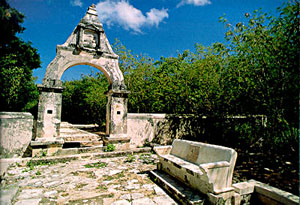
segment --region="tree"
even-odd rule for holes
[[[65,89],[63,93],[62,114],[62,120],[67,121],[71,123],[96,123],[102,127],[105,125],[106,113],[106,101],[107,103],[106,95],[104,94],[108,87],[108,81],[103,73],[97,72],[99,73],[93,74],[93,73],[87,76],[82,76],[80,80],[68,81],[64,82]],[[76,113],[76,115],[73,114]]]
[[[254,11],[253,14],[246,13],[246,23],[241,22],[232,27],[223,16],[221,20],[228,28],[226,35],[230,54],[230,59],[225,80],[225,91],[230,97],[230,92],[234,91],[235,98],[231,101],[239,113],[258,113],[267,115],[268,118],[269,130],[268,136],[271,142],[277,145],[287,144],[292,145],[297,149],[299,116],[299,59],[300,37],[299,20],[300,22],[300,9],[299,2],[295,1],[291,1],[278,8],[279,17],[271,16],[259,10]]]
[[[22,33],[25,28],[21,26],[25,16],[15,9],[10,7],[6,0],[0,0],[0,31],[2,35],[0,42],[0,107],[1,111],[28,111],[38,104],[38,92],[32,74],[33,69],[40,67],[40,58],[36,49],[32,47],[30,42],[25,42],[20,38],[15,35],[18,33]]]

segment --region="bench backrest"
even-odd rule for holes
[[[236,153],[233,149],[221,146],[208,144],[204,143],[185,140],[174,140],[172,146],[171,154],[188,161],[190,162],[198,165],[213,162],[226,161],[230,163],[231,163],[233,159],[235,163],[236,157]]]

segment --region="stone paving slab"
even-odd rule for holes
[[[134,205],[143,204],[161,204],[165,205],[178,204],[173,199],[149,178],[148,174],[150,170],[156,169],[157,156],[149,153],[141,153],[139,154],[129,154],[126,156],[107,158],[96,157],[83,159],[76,159],[71,161],[63,162],[55,161],[51,162],[40,161],[40,165],[37,160],[33,163],[27,161],[27,166],[16,165],[9,168],[1,183],[1,189],[14,184],[19,186],[20,191],[16,196],[12,204],[106,204],[129,204]]]
[[[0,192],[0,204],[3,205],[9,205],[16,195],[19,189],[19,187],[15,185],[11,186],[6,187],[6,189],[1,189]]]

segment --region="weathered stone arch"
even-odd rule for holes
[[[127,97],[129,92],[126,89],[122,72],[119,68],[118,57],[113,51],[104,32],[102,24],[99,22],[96,10],[94,5],[91,5],[86,14],[63,45],[57,45],[56,56],[52,62],[48,66],[42,84],[38,86],[40,92],[37,124],[36,141],[42,141],[55,142],[59,141],[61,117],[62,95],[63,88],[61,78],[64,72],[71,67],[78,65],[90,65],[102,71],[108,80],[110,85],[107,94],[108,100],[107,104],[106,125],[106,134],[113,140],[121,138],[126,138],[127,130]]]
[[[109,83],[111,85],[114,79],[113,78],[113,77],[110,72],[107,71],[104,66],[101,66],[97,64],[89,63],[91,62],[85,62],[80,61],[76,62],[71,62],[65,65],[63,69],[62,67],[60,74],[59,72],[58,77],[60,80],[65,71],[72,67],[80,65],[86,65],[91,66],[97,69],[101,72],[106,76],[107,80]],[[119,82],[121,81],[116,81]]]

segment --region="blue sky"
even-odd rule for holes
[[[245,21],[244,14],[247,12],[251,13],[256,9],[262,8],[264,12],[276,14],[276,8],[283,4],[284,0],[8,0],[9,4],[24,14],[26,16],[23,26],[27,29],[19,36],[26,41],[31,41],[34,47],[38,49],[42,61],[41,68],[34,70],[34,76],[38,77],[37,83],[40,83],[46,71],[46,66],[56,57],[56,45],[64,43],[80,20],[84,16],[87,9],[91,4],[95,4],[100,20],[103,24],[105,32],[111,45],[117,37],[128,49],[137,54],[141,53],[146,54],[157,60],[162,56],[166,57],[178,55],[177,53],[188,49],[193,51],[195,43],[199,43],[205,46],[207,46],[215,42],[224,42],[225,27],[219,21],[219,17],[225,14],[227,18],[233,25],[241,21]],[[82,73],[85,74],[97,70],[87,66],[76,66],[66,71],[62,78],[64,80],[79,79]]]

